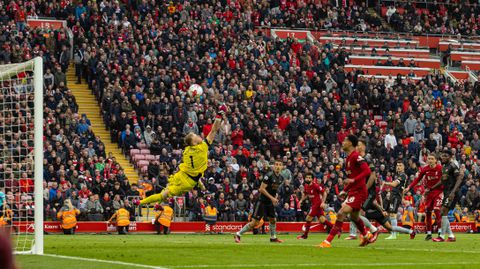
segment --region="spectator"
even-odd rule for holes
[[[385,137],[385,141],[384,143],[385,147],[389,147],[393,149],[394,148],[397,146],[397,140],[394,134],[394,133],[393,129],[390,129],[388,134]]]
[[[466,199],[465,208],[467,208],[471,210],[473,212],[477,207],[480,199],[479,194],[479,193],[476,186],[475,185],[471,185],[466,195]]]
[[[97,194],[93,195],[90,195],[89,199],[86,204],[87,217],[89,221],[99,221],[103,220],[103,213],[104,211]]]
[[[194,134],[199,134],[199,129],[197,125],[193,120],[192,118],[188,118],[188,120],[183,127],[183,134],[185,135],[191,132],[196,133]]]
[[[295,219],[295,213],[294,209],[290,208],[289,204],[287,203],[285,203],[279,214],[279,220],[284,221],[294,221]]]
[[[413,136],[415,132],[415,130],[417,126],[417,120],[415,119],[413,114],[410,114],[408,119],[406,120],[404,124],[405,128],[405,133],[406,131],[407,136]]]
[[[101,201],[101,205],[103,209],[104,213],[104,219],[108,219],[114,212],[113,203],[108,193],[105,193]]]
[[[226,200],[223,204],[221,204],[219,208],[220,218],[223,221],[235,221],[235,212],[233,207],[230,202],[230,200]]]
[[[235,200],[236,216],[236,221],[246,221],[248,217],[248,210],[247,212],[248,207],[248,203],[244,198],[244,196],[242,192],[240,192],[239,194],[238,192],[238,197],[236,201]]]

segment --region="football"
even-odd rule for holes
[[[189,96],[193,98],[197,98],[201,96],[203,93],[203,89],[200,85],[196,84],[193,84],[189,87],[188,92]]]

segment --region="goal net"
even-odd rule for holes
[[[14,250],[16,254],[28,253],[43,254],[43,67],[42,58],[38,57],[27,62],[7,65],[0,65],[0,226],[11,235]]]

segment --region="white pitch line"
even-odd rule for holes
[[[469,265],[480,264],[480,262],[466,263],[468,262],[452,262],[430,263],[425,262],[423,263],[414,263],[405,262],[401,263],[341,263],[329,264],[323,263],[287,264],[267,264],[269,263],[261,264],[234,264],[200,265],[191,265],[175,266],[171,266],[171,268],[232,268],[265,267],[296,267],[300,266],[307,267],[314,267],[319,266],[326,267],[324,266],[333,267],[370,267],[393,266],[404,266],[427,265]]]
[[[72,256],[68,256],[52,254],[44,254],[43,256],[53,257],[58,258],[74,260],[83,261],[87,261],[94,262],[111,264],[118,265],[122,265],[132,267],[142,268],[155,269],[169,269],[168,267],[154,266],[150,265],[146,265],[134,263],[132,263],[117,261],[104,260],[92,258],[88,258]]]
[[[43,256],[82,261],[105,263],[117,265],[123,265],[131,267],[154,269],[184,268],[237,268],[260,267],[289,267],[293,266],[314,267],[319,266],[342,267],[348,266],[349,267],[369,267],[392,266],[403,266],[426,265],[473,265],[480,264],[480,262],[442,262],[436,263],[432,262],[414,263],[410,262],[390,263],[336,263],[332,264],[318,263],[290,264],[237,264],[214,264],[208,265],[204,264],[171,266],[167,267],[156,266],[125,262],[104,260],[99,259],[70,256],[51,254],[44,254]]]

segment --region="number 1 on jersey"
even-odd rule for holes
[[[191,167],[194,168],[195,168],[194,165],[193,156],[190,156],[191,163]]]

